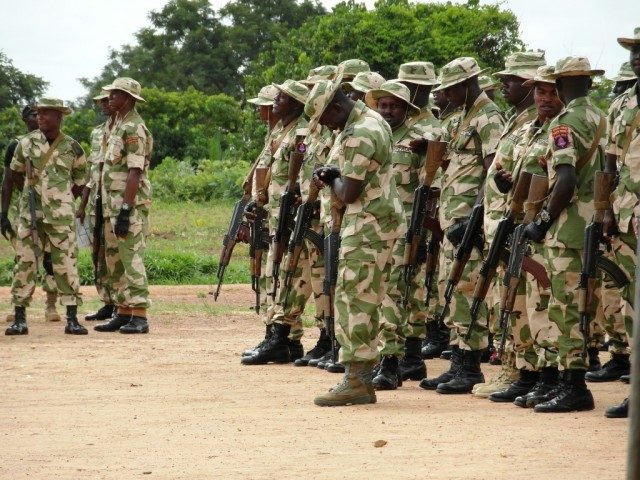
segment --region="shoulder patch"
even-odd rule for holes
[[[137,144],[139,141],[139,137],[136,135],[131,135],[126,138],[125,143],[130,145],[135,144]]]
[[[79,143],[77,141],[73,140],[71,143],[71,145],[72,149],[77,157],[83,156],[85,154],[83,149]]]
[[[569,127],[565,125],[560,125],[555,127],[551,130],[551,134],[554,142],[555,147],[559,149],[563,149],[568,148],[571,144],[571,131]]]

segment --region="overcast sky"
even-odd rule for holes
[[[97,76],[107,61],[109,50],[134,41],[134,32],[149,24],[147,12],[161,9],[168,0],[111,0],[107,1],[87,0],[0,0],[0,10],[5,16],[0,32],[0,47],[19,69],[42,77],[51,83],[47,94],[71,101],[85,93],[77,78]],[[534,1],[516,0],[503,0],[503,8],[511,9],[520,21],[521,37],[529,47],[544,49],[549,63],[568,55],[587,55],[593,66],[604,68],[608,77],[614,76],[622,62],[628,59],[628,53],[615,42],[618,36],[632,36],[634,27],[640,26],[640,0],[538,0]],[[224,0],[210,0],[216,10],[228,2]],[[322,0],[323,4],[329,9],[339,0]],[[375,0],[365,0],[370,8]],[[481,0],[483,4],[496,2]]]

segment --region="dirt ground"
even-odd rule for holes
[[[627,395],[628,387],[620,383],[592,384],[597,409],[584,413],[542,415],[507,404],[496,404],[469,395],[446,396],[420,389],[414,381],[393,392],[379,392],[376,405],[338,408],[320,408],[313,405],[314,395],[334,385],[340,376],[311,368],[300,368],[290,365],[240,366],[240,351],[257,343],[264,331],[255,314],[245,307],[253,302],[248,286],[224,286],[217,305],[202,296],[208,287],[153,287],[157,307],[150,312],[151,334],[140,336],[91,332],[86,338],[63,335],[63,324],[44,323],[41,307],[28,310],[30,335],[22,337],[0,337],[0,479],[124,479],[135,478],[182,479],[357,479],[618,479],[624,478],[628,422],[603,418],[604,407],[620,402]],[[441,360],[428,361],[429,376],[437,375],[448,365]],[[310,349],[318,335],[311,328],[303,343]],[[163,313],[163,301],[182,306]],[[487,378],[500,368],[483,365]],[[95,298],[95,290],[86,287],[85,298]],[[9,288],[0,288],[2,298],[9,299]],[[388,442],[382,448],[373,446],[378,439]],[[10,310],[5,299],[1,316]]]

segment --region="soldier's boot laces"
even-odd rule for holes
[[[245,365],[263,365],[271,362],[276,363],[290,363],[290,358],[289,341],[288,336],[290,332],[290,325],[275,323],[273,326],[273,333],[263,348],[257,351],[254,355],[243,357],[241,363]]]
[[[97,311],[93,313],[86,315],[85,318],[86,321],[98,321],[110,319],[114,315],[115,311],[115,305],[111,304],[105,304]]]
[[[534,411],[540,413],[563,413],[567,412],[591,410],[595,408],[593,396],[586,386],[585,379],[586,370],[573,369],[565,371],[563,383],[564,387],[559,390],[556,397],[548,401],[538,404],[534,407]]]
[[[243,357],[252,355],[256,354],[259,350],[265,346],[272,334],[272,325],[270,324],[265,326],[265,335],[263,339],[254,347],[243,351],[242,354]]]
[[[327,392],[318,396],[314,400],[314,404],[320,406],[339,406],[363,404],[376,403],[376,395],[372,384],[373,366],[373,362],[345,362],[345,373],[341,382]]]
[[[605,411],[605,417],[610,418],[627,418],[629,410],[629,399],[625,398],[621,404],[607,408]]]
[[[327,334],[326,329],[322,328],[320,331],[320,336],[315,346],[310,350],[303,356],[295,360],[294,363],[295,366],[307,366],[310,360],[319,359],[330,350],[330,340]]]
[[[56,309],[56,304],[58,297],[57,293],[53,292],[47,292],[46,296],[45,311],[45,320],[49,322],[58,322],[62,320]]]
[[[461,367],[462,359],[461,352],[458,346],[453,346],[450,361],[451,361],[449,370],[444,372],[437,377],[430,379],[426,378],[422,380],[419,385],[422,388],[428,390],[435,390],[439,384],[450,381]]]
[[[486,398],[494,393],[505,390],[518,378],[518,371],[515,366],[516,357],[514,351],[505,351],[502,361],[499,373],[495,376],[487,383],[477,384],[473,387],[472,392],[475,396]]]
[[[612,353],[612,358],[602,366],[602,368],[596,371],[589,371],[585,376],[585,380],[592,382],[602,382],[615,381],[619,380],[622,375],[630,374],[630,355]]]
[[[377,374],[372,381],[373,385],[376,390],[394,390],[402,385],[402,379],[400,374],[398,357],[394,355],[387,355],[382,358]]]
[[[407,337],[405,343],[405,356],[399,361],[399,367],[402,380],[414,380],[418,381],[426,378],[426,366],[422,358],[420,349],[421,345],[421,340],[416,337]]]
[[[490,400],[494,402],[513,402],[517,397],[525,395],[535,386],[539,376],[539,372],[522,369],[519,372],[519,378],[514,382],[505,390],[493,393],[489,397]]]
[[[525,395],[519,396],[515,398],[513,403],[518,406],[524,408],[531,408],[538,404],[546,401],[554,397],[557,389],[561,388],[559,380],[559,372],[557,367],[545,367],[540,372],[539,378],[531,390]]]
[[[471,393],[472,389],[475,384],[484,382],[484,378],[480,366],[482,351],[461,351],[462,358],[462,362],[460,367],[451,380],[447,382],[439,384],[436,389],[436,393],[447,394],[456,394]]]
[[[66,308],[66,316],[67,324],[64,330],[65,334],[78,335],[84,335],[88,334],[87,329],[78,322],[77,315],[77,305],[68,305]]]
[[[15,306],[14,309],[13,322],[5,331],[5,335],[11,336],[16,335],[24,335],[28,334],[28,329],[26,321],[26,311],[25,307]]]

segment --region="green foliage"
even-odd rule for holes
[[[606,113],[615,96],[613,90],[615,83],[614,81],[603,77],[594,83],[592,90],[590,92],[590,96],[596,106],[598,106],[602,111]]]
[[[95,110],[91,109],[80,109],[75,111],[70,115],[65,118],[62,128],[65,133],[73,138],[83,146],[86,156],[90,151],[90,134],[97,124],[104,122],[105,119],[97,114]]]
[[[4,159],[5,150],[10,141],[18,136],[23,135],[27,132],[24,122],[22,121],[21,114],[17,106],[13,106],[4,109],[0,109],[0,158]]]
[[[0,49],[0,110],[10,107],[34,102],[45,90],[49,83],[41,78],[31,74],[25,73],[14,67],[12,62]]]

